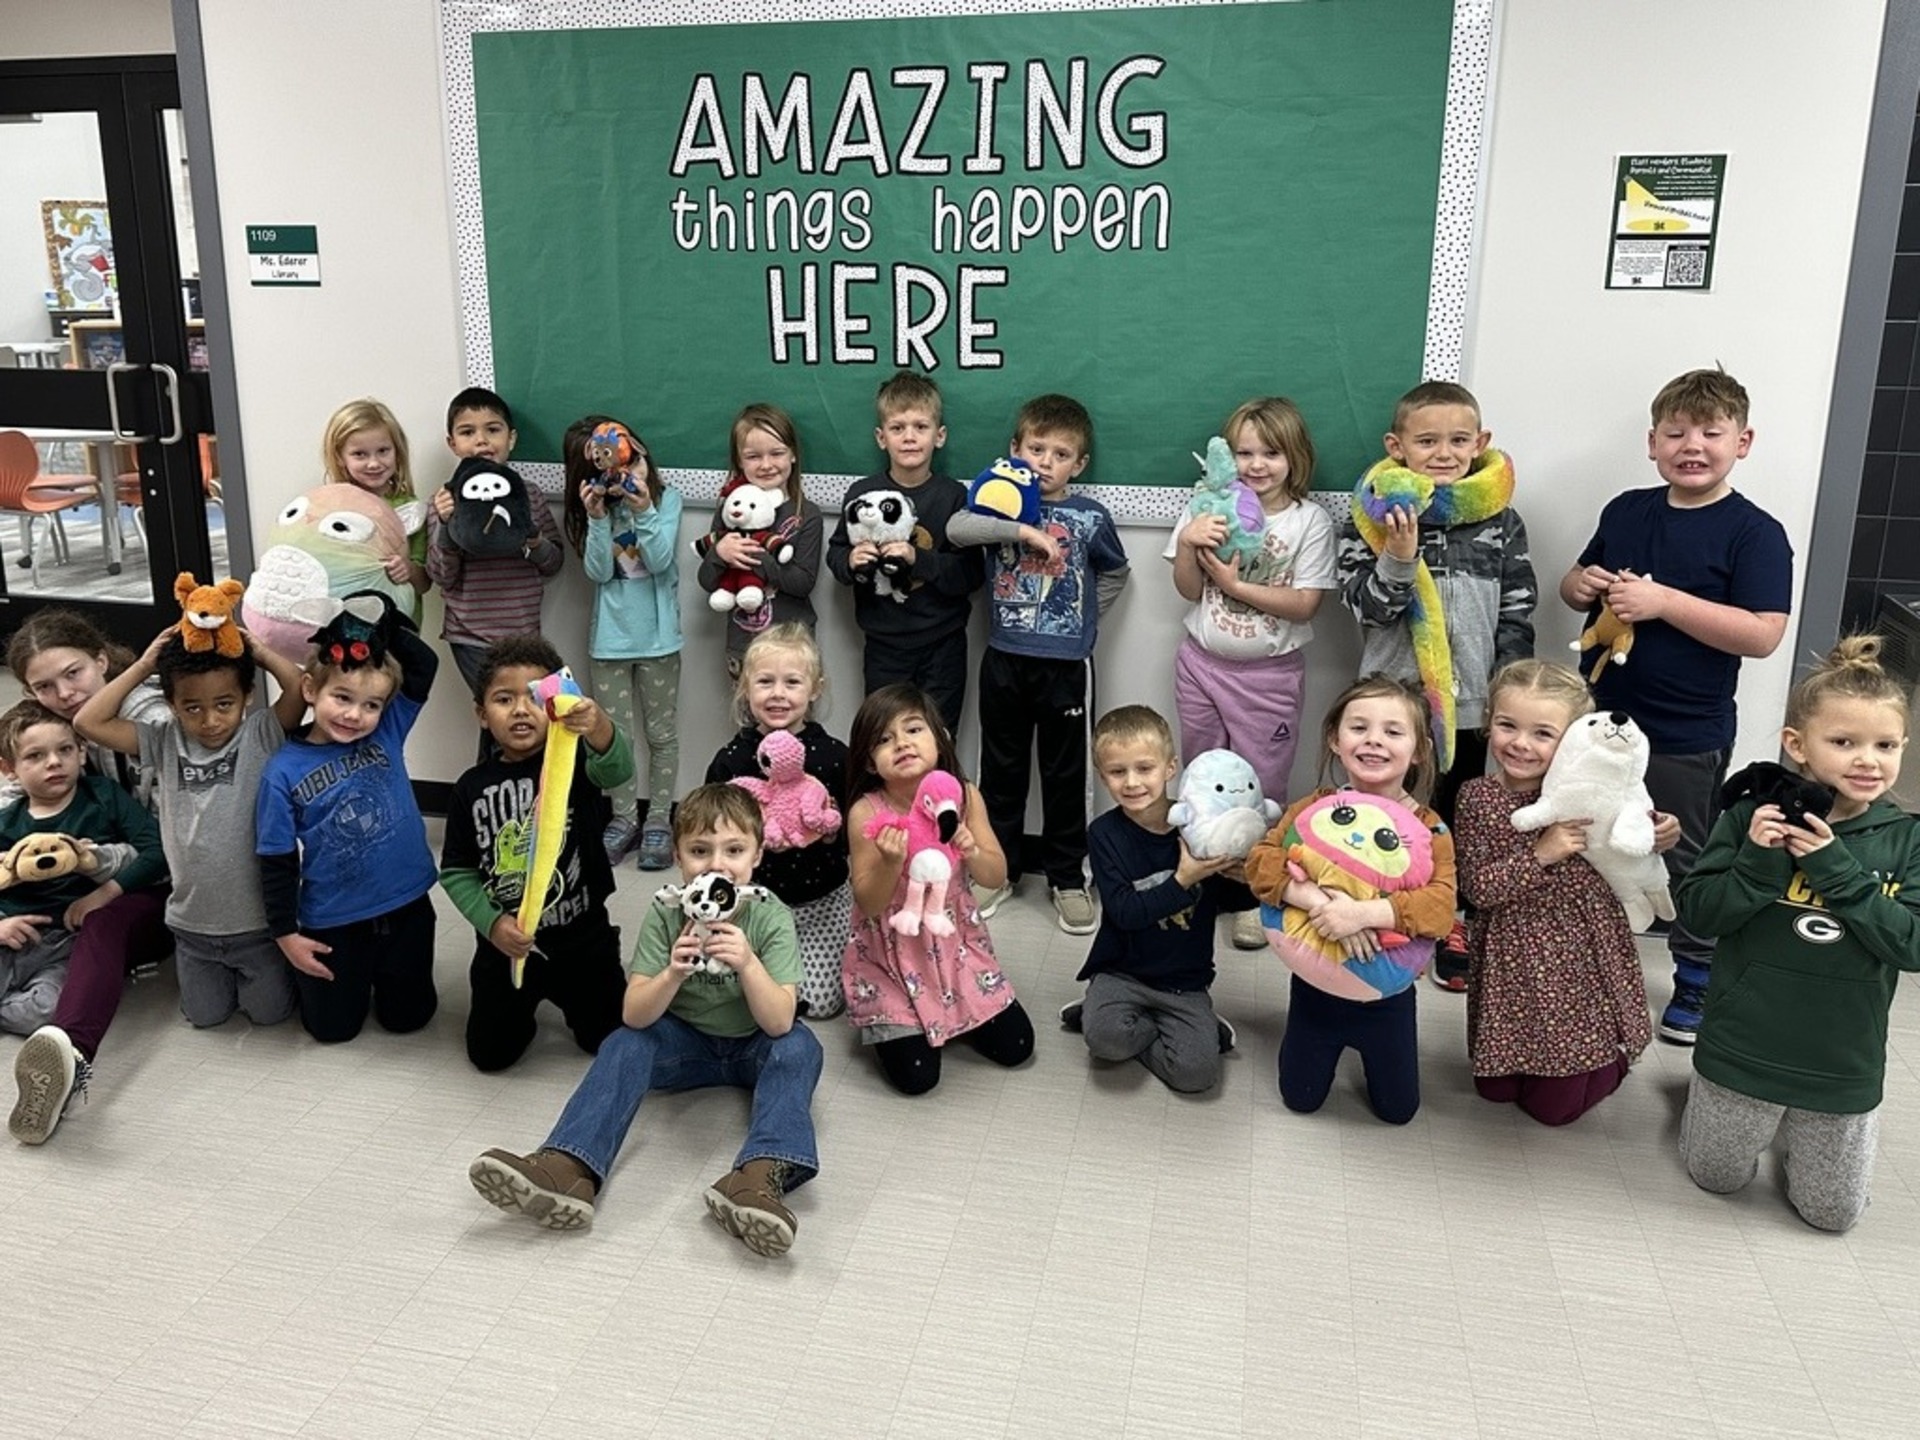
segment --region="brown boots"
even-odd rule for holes
[[[706,1192],[706,1203],[712,1215],[733,1235],[758,1254],[771,1257],[787,1253],[795,1238],[796,1220],[783,1203],[787,1165],[779,1160],[754,1159],[717,1180]]]
[[[484,1199],[501,1210],[526,1217],[547,1228],[557,1230],[583,1229],[591,1224],[597,1181],[582,1163],[562,1151],[543,1149],[530,1156],[521,1156],[499,1149],[487,1149],[469,1168],[469,1180]]]

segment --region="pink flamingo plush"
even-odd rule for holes
[[[881,813],[868,821],[864,833],[871,840],[886,828],[904,828],[907,839],[905,871],[908,882],[905,897],[888,924],[902,935],[917,936],[923,926],[929,934],[941,937],[954,935],[956,926],[945,912],[948,887],[963,858],[950,842],[964,819],[965,793],[962,782],[948,772],[934,770],[920,780],[910,809],[904,819]]]
[[[771,730],[756,748],[756,759],[765,777],[736,777],[730,782],[752,794],[763,811],[765,847],[772,850],[799,849],[838,832],[843,821],[825,784],[804,772],[805,752],[802,742],[788,730]]]

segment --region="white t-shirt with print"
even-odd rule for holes
[[[1337,590],[1336,531],[1324,507],[1302,500],[1267,518],[1260,553],[1243,570],[1244,579],[1257,583],[1298,589]],[[1312,637],[1311,622],[1295,623],[1260,611],[1227,597],[1217,586],[1203,577],[1203,595],[1191,608],[1184,623],[1188,633],[1209,653],[1233,661],[1282,656],[1308,643]],[[1169,562],[1175,557],[1180,535],[1195,516],[1191,503],[1161,553]]]

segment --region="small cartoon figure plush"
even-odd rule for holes
[[[1190,507],[1195,518],[1213,515],[1226,521],[1227,537],[1214,551],[1221,561],[1248,563],[1260,554],[1264,538],[1266,519],[1258,497],[1239,479],[1237,466],[1226,440],[1216,435],[1209,440],[1205,459],[1201,461],[1202,471]]]
[[[510,467],[484,456],[472,456],[462,460],[445,486],[454,499],[453,511],[447,525],[447,535],[452,544],[469,556],[484,558],[521,555],[537,531],[529,491],[524,479]]]
[[[215,651],[226,658],[238,658],[246,649],[245,638],[235,620],[245,588],[239,581],[229,578],[212,585],[199,585],[190,572],[180,572],[173,590],[183,612],[179,632],[183,648],[190,652]]]
[[[1624,712],[1595,712],[1576,719],[1567,729],[1542,781],[1540,801],[1515,809],[1510,820],[1516,830],[1529,833],[1562,820],[1589,820],[1587,847],[1580,856],[1606,880],[1625,910],[1632,930],[1644,931],[1656,917],[1671,920],[1675,915],[1663,859],[1654,853],[1653,805],[1643,780],[1651,750],[1648,740]]]
[[[972,512],[1011,520],[1021,524],[1038,526],[1040,517],[1040,496],[1038,479],[1030,468],[1020,461],[1003,457],[996,460],[976,476],[969,485],[967,507]]]
[[[965,792],[960,780],[948,772],[935,769],[921,779],[904,823],[907,843],[905,865],[907,884],[904,900],[887,923],[901,935],[917,936],[923,927],[931,935],[943,937],[955,934],[955,924],[945,913],[948,885],[960,866],[962,856],[951,843],[963,820]],[[870,840],[887,828],[902,828],[902,820],[882,812],[869,819],[864,832]]]
[[[679,908],[702,945],[702,956],[695,968],[711,975],[724,975],[728,969],[724,962],[703,953],[712,924],[731,921],[748,900],[773,898],[770,891],[758,885],[739,885],[718,872],[707,872],[685,886],[664,885],[655,894],[655,903]]]
[[[644,466],[638,466],[640,451],[630,431],[621,422],[609,421],[592,430],[584,448],[584,454],[598,473],[597,486],[611,501],[618,490],[636,496],[645,489]]]
[[[798,737],[786,730],[772,730],[759,742],[755,758],[765,778],[737,777],[730,782],[748,792],[758,802],[763,814],[765,847],[770,850],[799,849],[837,833],[843,821],[825,784],[804,771],[805,749]]]
[[[1342,790],[1323,798],[1299,812],[1283,839],[1292,877],[1328,892],[1365,900],[1419,887],[1431,881],[1433,870],[1431,833],[1409,809],[1384,797]],[[1366,1002],[1399,993],[1413,983],[1431,960],[1434,942],[1390,931],[1376,931],[1381,950],[1362,960],[1348,959],[1341,944],[1321,938],[1300,908],[1261,906],[1262,923],[1277,954],[1301,978],[1330,994]]]
[[[880,547],[898,541],[911,542],[917,523],[917,513],[911,500],[898,490],[867,491],[848,503],[845,512],[849,538],[855,545],[869,541]],[[889,595],[904,604],[911,588],[904,579],[911,571],[911,563],[891,556],[875,563],[873,581],[877,595]]]
[[[320,626],[309,637],[319,659],[347,671],[365,665],[379,666],[384,663],[396,626],[413,627],[411,619],[396,607],[384,591],[358,591],[341,598],[323,597],[298,603],[296,613],[309,623]]]
[[[25,836],[0,856],[0,891],[18,884],[53,880],[75,873],[87,876],[99,875],[110,868],[107,858],[93,842],[56,832],[40,832]]]
[[[1576,641],[1570,643],[1569,649],[1579,652],[1598,647],[1601,651],[1588,677],[1589,684],[1597,683],[1607,664],[1624,665],[1635,641],[1633,624],[1622,620],[1604,600],[1600,611],[1591,625],[1584,629]]]
[[[1723,808],[1730,807],[1735,801],[1751,796],[1761,805],[1772,804],[1780,808],[1788,824],[1804,827],[1808,815],[1826,819],[1837,796],[1831,788],[1773,762],[1757,761],[1729,777],[1722,786],[1719,799]]]
[[[728,531],[746,534],[766,551],[776,563],[785,565],[793,555],[791,543],[776,543],[775,526],[777,511],[786,498],[783,490],[755,485],[739,477],[723,488],[719,502],[719,519]],[[737,609],[745,615],[758,611],[768,601],[761,574],[750,569],[730,567],[723,570],[718,583],[708,599],[711,609],[723,613]],[[710,547],[716,536],[706,536],[695,542],[696,551],[704,554],[702,544]]]
[[[1181,829],[1188,851],[1196,859],[1212,859],[1227,856],[1243,859],[1283,814],[1280,805],[1264,797],[1262,786],[1250,763],[1228,750],[1207,750],[1194,757],[1178,781],[1176,802],[1168,812],[1168,822]]]

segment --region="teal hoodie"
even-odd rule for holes
[[[1834,824],[1835,840],[1797,862],[1784,851],[1756,847],[1746,836],[1756,801],[1742,801],[1723,814],[1676,897],[1680,920],[1695,934],[1718,936],[1702,1025],[1694,1055],[1695,1071],[1719,1085],[1770,1103],[1826,1113],[1849,1114],[1873,1110],[1882,1099],[1889,1012],[1901,970],[1920,971],[1920,824],[1883,798],[1858,816]]]

